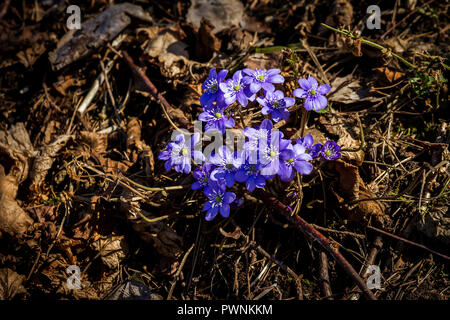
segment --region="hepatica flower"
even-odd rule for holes
[[[287,121],[289,117],[289,112],[287,108],[295,104],[295,99],[288,97],[284,97],[283,91],[277,90],[273,92],[266,92],[265,97],[259,97],[256,99],[261,106],[263,107],[261,111],[263,115],[271,114],[274,121],[278,122],[283,119]]]
[[[222,146],[217,152],[217,154],[211,155],[208,162],[216,166],[211,173],[211,178],[213,181],[224,180],[227,187],[233,187],[235,180],[235,174],[237,170],[240,166],[242,162],[241,158],[236,154],[236,157],[226,146]]]
[[[283,167],[280,165],[286,160],[293,158],[293,153],[292,148],[291,141],[286,139],[282,139],[284,135],[279,131],[273,131],[271,135],[270,145],[266,145],[262,144],[259,151],[261,164],[262,164],[261,170],[261,174],[269,177],[278,174],[283,175],[282,171]]]
[[[205,218],[208,222],[214,219],[218,212],[225,218],[229,217],[230,209],[230,204],[235,200],[236,196],[233,192],[226,192],[224,185],[216,183],[212,183],[204,188],[204,194],[210,199],[204,204],[203,211],[207,211]]]
[[[242,183],[246,182],[246,187],[251,193],[257,187],[262,189],[265,185],[265,176],[261,175],[260,168],[260,164],[250,164],[247,160],[235,174],[235,180]]]
[[[313,146],[313,138],[311,134],[307,134],[304,138],[300,138],[296,141],[297,145],[301,146],[304,148],[304,152],[308,153],[312,158],[314,158],[318,156],[322,148],[322,144],[314,144]]]
[[[173,166],[176,172],[182,173],[183,172],[187,174],[191,171],[191,157],[198,161],[204,161],[204,155],[199,151],[193,150],[193,148],[200,140],[200,134],[198,133],[193,134],[190,139],[186,140],[185,136],[181,132],[175,137],[175,141],[170,142],[167,146],[167,150],[162,151],[158,157],[159,160],[166,160],[165,164],[164,166],[168,172]]]
[[[283,161],[280,165],[280,170],[279,174],[282,181],[291,181],[294,176],[294,169],[301,174],[306,175],[310,174],[313,169],[313,165],[308,162],[312,160],[312,156],[310,154],[306,153],[306,149],[303,143],[296,143],[292,148],[291,158],[283,157]]]
[[[268,139],[270,139],[270,134],[272,130],[273,126],[272,122],[268,119],[264,119],[258,129],[247,127],[244,130],[244,134],[249,140],[245,144],[245,155],[247,159],[251,159],[250,163],[257,163],[257,153],[260,142],[267,144]]]
[[[205,187],[209,185],[210,181],[210,174],[213,168],[213,165],[205,163],[202,167],[194,169],[193,176],[196,180],[192,185],[191,187],[193,190],[197,190]]]
[[[248,85],[251,92],[256,93],[262,88],[267,92],[273,92],[275,89],[273,83],[284,83],[284,77],[280,75],[281,70],[277,69],[272,69],[268,70],[260,69],[254,70],[247,68],[242,70],[247,76],[244,77],[244,82]]]
[[[230,105],[237,100],[242,107],[246,107],[249,100],[254,102],[255,96],[249,89],[249,86],[244,83],[243,78],[243,72],[240,70],[234,73],[232,78],[225,81],[219,84],[220,88],[224,94],[224,99],[226,104]]]
[[[320,152],[321,156],[327,160],[334,160],[340,157],[341,156],[340,149],[341,151],[341,147],[335,142],[331,141],[327,141],[323,146]]]
[[[211,106],[215,100],[219,101],[223,100],[223,94],[218,85],[223,82],[229,70],[222,70],[217,73],[215,68],[212,68],[209,73],[208,77],[203,84],[202,87],[203,90],[206,90],[200,98],[200,102],[202,106],[207,107]]]
[[[219,102],[215,102],[217,103],[208,108],[204,109],[204,111],[199,115],[198,119],[203,122],[206,122],[205,131],[211,131],[215,129],[224,135],[226,128],[232,128],[235,126],[235,122],[232,117],[228,117],[224,115],[224,111],[226,108],[226,104]]]
[[[325,96],[330,90],[332,88],[327,84],[323,84],[319,86],[317,81],[314,77],[310,77],[307,79],[299,79],[298,82],[301,88],[296,89],[293,91],[293,95],[299,98],[306,98],[304,105],[305,109],[309,111],[312,110],[318,111],[322,109],[326,108],[328,102]]]

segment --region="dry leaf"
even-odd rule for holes
[[[72,136],[70,135],[61,135],[51,143],[47,145],[42,146],[39,151],[38,155],[34,158],[33,165],[30,175],[31,182],[30,189],[35,191],[43,183],[45,178],[48,171],[51,167],[56,157],[59,152],[65,145]]]
[[[7,131],[0,131],[0,224],[0,235],[4,232],[13,236],[23,234],[33,222],[33,221],[25,211],[20,208],[15,199],[19,184],[25,180],[28,175],[29,166],[28,159],[34,154],[34,150],[29,139],[29,137],[22,122],[14,125]]]
[[[367,188],[364,182],[360,177],[358,167],[356,166],[338,159],[333,164],[339,176],[339,184],[337,188],[332,188],[332,191],[341,203],[345,201],[347,202],[356,200],[365,199],[376,198],[376,195]],[[371,219],[379,225],[384,226],[389,221],[389,217],[384,214],[385,207],[382,202],[375,200],[370,200],[366,201],[359,201],[353,206],[347,206],[343,209],[348,212],[348,220],[360,223],[366,223]]]
[[[390,68],[385,67],[382,67],[378,68],[374,68],[373,70],[377,72],[377,73],[381,78],[382,81],[390,84],[395,83],[399,80],[403,78],[405,75],[405,73],[389,69]]]
[[[165,28],[154,27],[149,29],[152,31],[145,30],[148,32],[153,33],[158,30],[157,34],[153,37],[152,37],[144,52],[151,57],[155,58],[162,63],[163,69],[169,77],[174,77],[182,72],[182,65],[180,62],[186,63],[189,59],[189,54],[187,49],[188,45],[179,39],[177,31],[169,27]]]
[[[202,18],[200,27],[198,31],[197,36],[195,48],[195,56],[197,60],[202,61],[206,61],[210,60],[214,53],[220,50],[221,46],[221,40],[215,36],[213,32],[214,26],[208,19]]]
[[[187,21],[193,23],[195,26],[200,27],[202,18],[208,19],[214,26],[214,30],[216,34],[226,28],[233,26],[239,26],[244,20],[244,7],[241,1],[237,0],[192,0],[191,5],[186,16]]]
[[[117,269],[120,265],[121,261],[125,258],[128,252],[128,247],[125,241],[125,236],[109,236],[111,237],[97,239],[91,245],[95,250],[99,252],[102,262],[111,269]]]
[[[27,293],[26,289],[24,288],[22,284],[25,279],[25,276],[17,274],[16,272],[8,268],[0,269],[0,300],[12,300],[15,296],[19,295],[23,295]]]
[[[329,98],[330,101],[342,103],[346,104],[366,102],[376,102],[381,100],[381,98],[375,97],[370,91],[370,87],[363,88],[363,86],[358,79],[354,78],[355,77],[350,74],[344,77],[339,77],[335,78],[331,84],[332,90],[330,91]]]

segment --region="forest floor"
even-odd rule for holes
[[[218,0],[214,11],[202,1],[133,1],[127,6],[108,0],[76,1],[31,1],[2,1],[0,11],[0,299],[124,299],[124,295],[139,299],[256,299],[277,300],[368,299],[393,300],[416,299],[445,300],[450,298],[449,261],[450,230],[449,201],[449,134],[448,76],[450,51],[449,6],[445,1],[326,1]],[[279,68],[285,79],[285,94],[291,97],[299,78],[315,77],[319,82],[331,84],[328,113],[311,112],[303,131],[321,143],[331,139],[342,146],[342,156],[334,161],[314,160],[314,172],[286,183],[277,178],[267,181],[264,189],[251,192],[236,184],[232,190],[244,199],[243,206],[231,209],[230,217],[206,221],[203,205],[207,199],[200,190],[192,190],[193,176],[166,170],[158,155],[164,150],[176,126],[191,131],[202,109],[200,104],[201,88],[211,68],[230,70]],[[302,136],[302,103],[298,99],[287,120],[275,124],[292,141]],[[236,127],[255,126],[264,118],[256,101],[235,114]],[[380,8],[380,28],[370,29],[367,8],[376,2]],[[68,30],[77,22],[76,11],[66,11],[69,5],[79,5],[82,30]],[[376,283],[368,294],[365,286]],[[374,283],[379,269],[380,281]]]

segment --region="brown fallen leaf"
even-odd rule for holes
[[[382,82],[390,84],[396,83],[397,81],[402,79],[405,75],[405,73],[398,71],[393,70],[386,67],[381,67],[379,68],[374,68],[373,70],[377,72],[377,74]]]
[[[115,236],[103,237],[98,239],[91,244],[93,249],[100,253],[100,256],[103,263],[111,269],[117,269],[120,265],[121,261],[125,258],[128,252],[128,247],[125,241],[125,237],[123,236]]]
[[[181,73],[186,65],[189,61],[188,45],[182,41],[180,39],[178,30],[174,26],[170,27],[163,27],[155,26],[148,28],[138,30],[141,31],[145,31],[149,36],[150,40],[144,51],[144,53],[150,57],[157,59],[160,63],[161,72],[165,75],[171,78],[175,77]]]
[[[348,220],[364,224],[372,219],[375,224],[382,226],[386,225],[390,219],[385,213],[385,207],[383,203],[376,200],[358,201],[356,200],[376,198],[375,194],[367,188],[360,176],[358,167],[339,159],[332,163],[339,176],[339,181],[338,186],[332,186],[331,190],[342,205],[345,202],[357,201],[355,205],[349,206],[345,205],[342,209],[348,213]]]
[[[203,0],[192,0],[191,5],[187,13],[186,18],[187,21],[193,23],[195,26],[200,27],[202,18],[207,18],[214,26],[215,33],[218,33],[224,29],[234,26],[239,26],[245,19],[244,7],[241,1],[237,0],[217,0],[213,1]]]
[[[29,215],[19,206],[15,200],[19,184],[23,182],[28,175],[29,167],[28,162],[29,158],[35,153],[23,123],[19,123],[13,126],[7,131],[0,131],[0,237],[2,232],[6,233],[12,236],[22,235],[33,222]]]
[[[15,297],[21,295],[26,295],[27,293],[26,289],[24,288],[22,284],[25,279],[25,276],[19,274],[12,270],[8,268],[0,269],[0,300],[11,300]]]
[[[71,135],[62,135],[57,138],[51,143],[43,146],[39,149],[38,153],[34,159],[32,169],[30,175],[31,183],[30,190],[37,190],[43,183],[48,171],[51,167],[56,157],[59,152],[73,136]]]
[[[213,32],[214,25],[208,20],[202,17],[200,27],[198,31],[197,36],[195,47],[195,56],[196,60],[201,61],[206,61],[210,60],[215,52],[220,50],[221,46],[221,40],[215,36]]]

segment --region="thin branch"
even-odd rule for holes
[[[290,208],[285,205],[268,192],[262,190],[258,190],[259,193],[264,202],[269,206],[277,210],[281,214],[287,217],[291,223],[295,224],[303,233],[319,243],[336,261],[354,281],[363,292],[367,299],[372,300],[377,300],[373,293],[368,288],[364,281],[350,264],[333,244],[324,235],[317,231],[314,227],[299,216],[292,216],[292,212]]]

